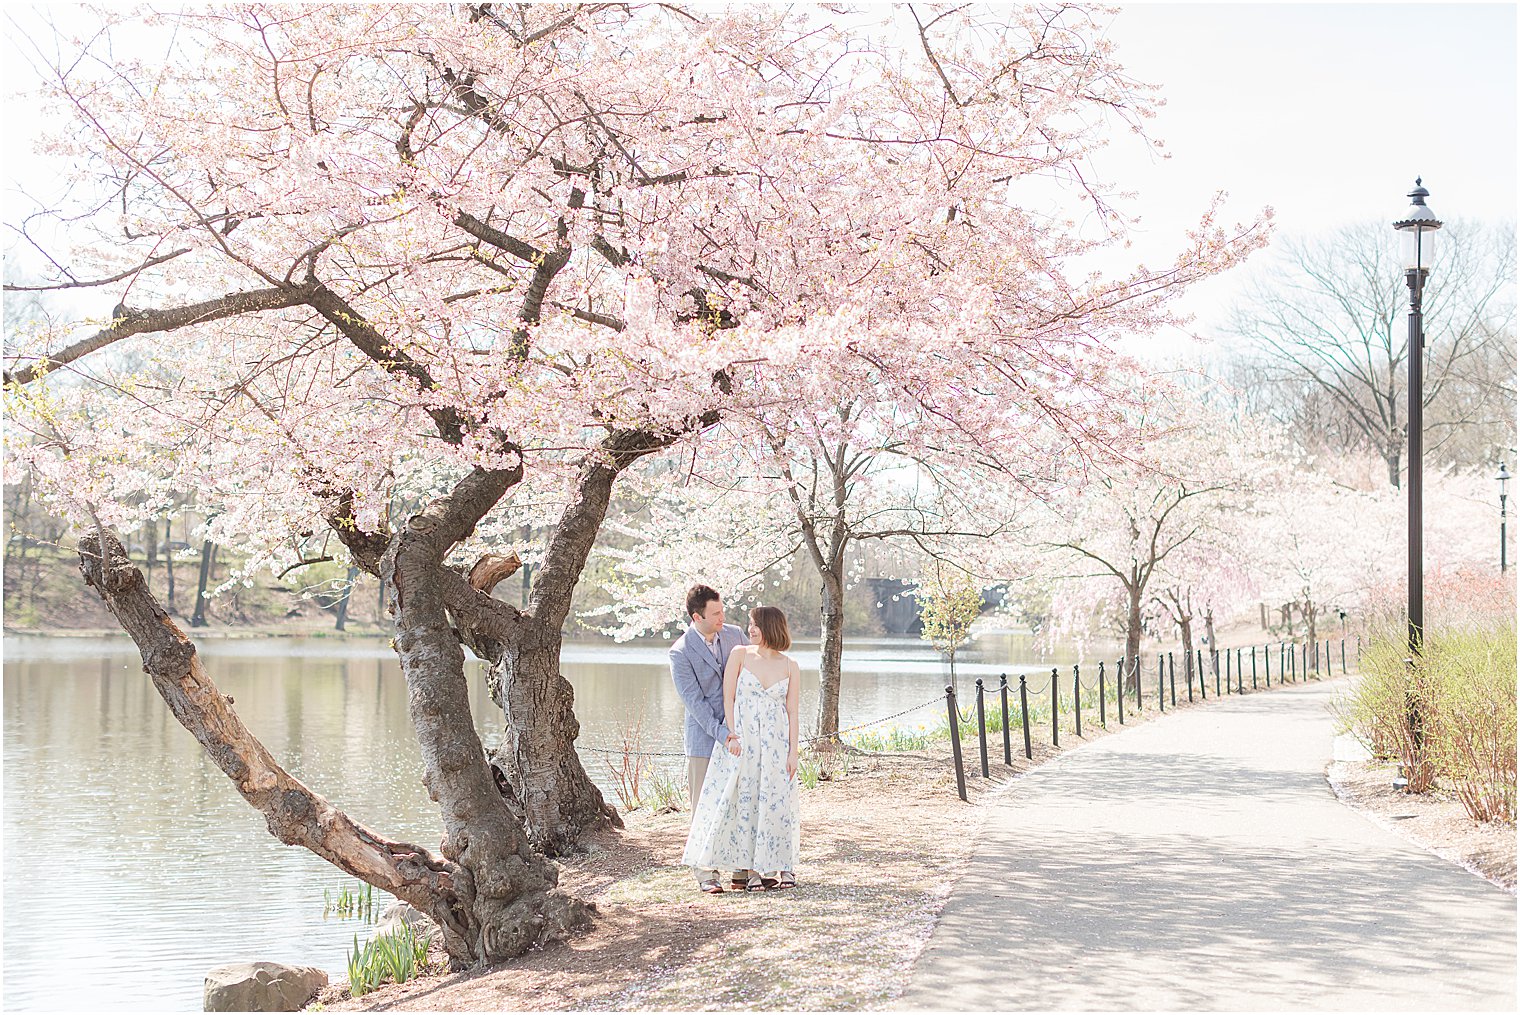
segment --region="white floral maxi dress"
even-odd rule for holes
[[[683,862],[699,869],[753,870],[767,872],[796,869],[800,843],[800,827],[797,779],[787,775],[786,762],[790,747],[788,721],[785,704],[788,676],[767,689],[754,673],[742,668],[736,683],[734,729],[740,738],[741,754],[735,758],[723,743],[716,744],[693,817]]]

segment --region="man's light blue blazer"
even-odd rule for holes
[[[736,625],[724,624],[717,637],[718,656],[714,654],[695,627],[690,627],[670,648],[669,654],[672,678],[686,709],[685,752],[688,757],[709,758],[716,744],[726,741],[729,731],[724,722],[723,685],[723,667],[734,647],[749,644],[748,636]]]

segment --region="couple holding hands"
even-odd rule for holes
[[[691,626],[669,649],[672,678],[686,708],[685,748],[692,821],[683,861],[694,868],[701,891],[713,894],[724,892],[719,869],[731,870],[730,889],[757,891],[794,887],[800,836],[798,789],[800,668],[785,652],[791,641],[784,612],[772,606],[750,610],[748,632],[727,623],[720,595],[712,587],[698,584],[689,589],[685,605]]]

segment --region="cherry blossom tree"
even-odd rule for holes
[[[1206,606],[1216,582],[1228,577],[1215,553],[1224,540],[1225,519],[1250,499],[1251,491],[1270,474],[1269,435],[1254,421],[1221,411],[1198,393],[1152,377],[1141,381],[1131,419],[1140,441],[1132,454],[1095,463],[1085,477],[1075,477],[1040,503],[1040,572],[1060,582],[1053,606],[1062,628],[1080,627],[1096,609],[1116,608],[1125,637],[1126,670],[1132,680],[1138,671],[1145,612],[1157,599],[1169,603],[1174,620],[1192,622],[1197,606]]]
[[[1195,622],[1202,621],[1206,643],[1215,648],[1215,618],[1233,616],[1259,595],[1261,584],[1253,565],[1256,558],[1246,547],[1259,536],[1254,496],[1250,490],[1240,490],[1227,507],[1215,513],[1197,535],[1177,548],[1152,576],[1150,602],[1176,626],[1180,638],[1184,665],[1190,674],[1194,666]]]
[[[1123,74],[1090,11],[1080,7],[889,9],[835,21],[827,11],[594,5],[270,7],[69,16],[45,99],[59,127],[49,148],[75,165],[74,203],[20,222],[18,234],[52,265],[46,289],[97,298],[101,314],[7,338],[5,379],[14,453],[47,499],[79,525],[82,570],[135,640],[158,691],[284,842],[297,843],[435,916],[457,966],[513,956],[580,923],[586,914],[556,891],[552,855],[615,816],[576,759],[573,691],[558,670],[561,630],[620,475],[730,417],[759,434],[780,415],[803,417],[844,469],[882,434],[841,431],[829,407],[857,404],[874,427],[892,400],[972,443],[994,429],[1052,425],[1072,441],[1105,438],[1099,410],[1109,338],[1167,324],[1172,297],[1262,243],[1262,221],[1225,229],[1209,210],[1170,263],[1116,277],[1067,277],[1086,255],[1122,241],[1128,221],[1084,168],[1084,154],[1114,129],[1141,129],[1151,92]],[[386,580],[428,787],[444,815],[442,852],[383,839],[292,779],[249,733],[203,673],[189,639],[160,609],[111,532],[164,511],[173,491],[214,516],[204,535],[278,571],[300,563],[323,527],[341,539],[352,565]],[[463,667],[466,646],[488,661],[507,739],[490,764],[470,721]],[[520,548],[538,562],[526,609],[492,597]],[[542,515],[545,502],[558,508],[538,547],[504,545],[515,505]],[[1005,423],[985,410],[1008,391],[1019,393]],[[1074,199],[1050,211],[1050,186]],[[1099,229],[1077,229],[1076,205]]]
[[[1367,460],[1346,456],[1325,458],[1313,467],[1282,475],[1257,493],[1254,529],[1250,541],[1253,573],[1260,575],[1264,592],[1277,602],[1292,603],[1304,623],[1306,639],[1313,643],[1319,636],[1320,618],[1336,605],[1366,613],[1370,601],[1403,584],[1407,571],[1407,503],[1397,489],[1389,486]],[[1427,570],[1436,577],[1474,567],[1497,569],[1497,508],[1490,500],[1492,478],[1481,471],[1444,470],[1427,477],[1424,520]]]

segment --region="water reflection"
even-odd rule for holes
[[[5,1009],[200,1010],[203,972],[225,961],[261,959],[308,964],[339,972],[357,924],[322,917],[323,888],[337,889],[345,879],[306,850],[281,846],[170,713],[140,670],[136,650],[124,639],[6,638],[4,673],[4,1005]],[[273,639],[208,641],[201,648],[209,672],[249,727],[293,774],[382,835],[437,845],[439,816],[420,785],[421,763],[406,707],[406,688],[394,655],[383,641]],[[564,671],[574,685],[583,746],[616,744],[629,717],[641,716],[647,751],[681,752],[682,706],[669,679],[665,646],[571,643],[564,652]],[[944,667],[930,647],[911,639],[852,642],[847,653],[841,719],[846,727],[934,698],[944,684]],[[996,674],[1023,652],[1029,670],[1070,663],[1070,656],[1035,661],[1024,638],[986,637],[966,652],[963,675]],[[471,702],[484,742],[500,740],[500,719],[472,662]],[[803,724],[817,706],[816,647],[801,643],[796,653],[804,669]],[[587,771],[601,783],[608,773],[602,755],[584,752]],[[939,719],[932,706],[902,719],[910,725]]]

